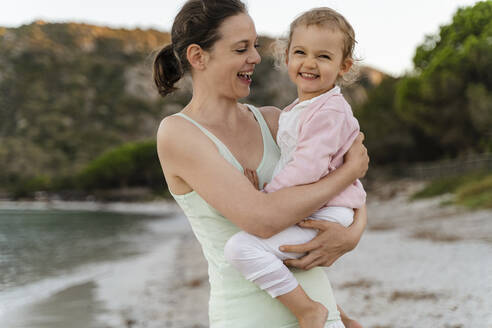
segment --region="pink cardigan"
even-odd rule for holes
[[[337,87],[335,88],[320,96],[304,109],[299,117],[297,145],[291,159],[280,172],[274,176],[272,180],[265,188],[265,192],[273,192],[280,189],[291,186],[307,184],[315,182],[343,164],[343,156],[348,150],[359,133],[359,125],[352,112],[351,108]],[[330,206],[339,206],[351,208],[359,208],[365,204],[366,194],[360,181],[356,180],[342,192],[326,203],[323,207]],[[299,102],[296,100],[284,109],[284,113],[290,111]]]

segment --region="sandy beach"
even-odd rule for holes
[[[410,202],[407,197],[422,185],[403,181],[397,186],[382,186],[373,192],[368,201],[370,219],[367,231],[356,249],[340,259],[331,267],[326,269],[334,288],[338,303],[352,316],[368,328],[403,328],[407,327],[452,328],[463,327],[492,328],[492,210],[471,211],[453,206],[441,206],[450,196]],[[180,260],[176,262],[176,279],[173,283],[173,291],[166,308],[172,309],[164,319],[168,328],[206,327],[206,310],[208,291],[207,270],[200,249],[192,235],[186,235],[181,240],[176,254]],[[133,327],[157,327],[146,322],[136,323]]]
[[[357,248],[340,259],[326,271],[333,285],[337,302],[353,317],[369,328],[399,328],[412,327],[453,328],[463,327],[492,328],[492,210],[471,211],[453,206],[441,206],[450,196],[410,202],[407,197],[418,188],[420,184],[402,181],[395,185],[376,187],[369,197],[369,226]],[[11,328],[114,328],[119,327],[148,328],[197,328],[208,327],[208,284],[207,265],[200,248],[184,216],[174,204],[167,203],[137,204],[129,207],[122,204],[91,205],[100,210],[142,211],[148,213],[162,213],[163,209],[173,214],[169,217],[153,222],[151,229],[165,237],[145,253],[120,261],[109,263],[96,275],[80,280],[44,299],[9,315],[6,327]],[[24,313],[37,313],[36,322],[28,320]],[[43,325],[41,318],[57,317],[56,324],[49,320]]]

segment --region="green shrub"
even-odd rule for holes
[[[91,162],[78,174],[77,179],[79,186],[85,190],[106,189],[111,189],[125,187],[148,187],[157,190],[162,190],[166,185],[159,162],[156,151],[156,144],[155,140],[128,143],[106,152]]]
[[[12,194],[13,198],[15,199],[27,197],[32,197],[36,191],[49,191],[52,187],[52,183],[51,179],[47,176],[36,176],[34,177],[26,178],[18,180],[12,187],[8,188]]]

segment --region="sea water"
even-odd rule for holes
[[[170,264],[174,259],[173,251],[177,236],[183,231],[183,220],[171,217],[89,211],[35,210],[0,210],[0,326],[8,328],[27,327],[65,327],[73,317],[70,327],[99,327],[97,318],[104,317],[105,327],[110,326],[112,313],[126,306],[133,306],[124,294],[131,290],[138,291],[149,278],[151,266],[159,260],[168,259]]]

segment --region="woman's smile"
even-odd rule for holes
[[[237,75],[241,82],[246,83],[244,84],[250,85],[252,81],[252,79],[253,71],[250,71],[246,72],[239,72]]]

